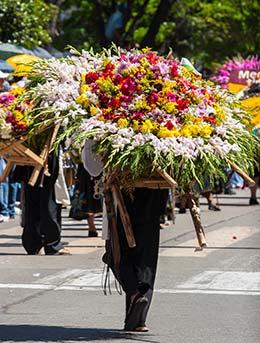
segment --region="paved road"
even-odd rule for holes
[[[113,291],[112,295],[104,296],[101,288],[103,243],[100,238],[87,238],[86,223],[69,221],[64,212],[63,229],[63,241],[71,252],[71,256],[26,256],[20,244],[20,229],[17,222],[0,224],[0,341],[7,342],[105,342],[198,343],[259,343],[260,333],[260,217],[259,206],[248,206],[249,190],[237,191],[237,196],[219,196],[222,212],[209,211],[202,198],[201,213],[209,246],[202,251],[198,250],[190,214],[177,214],[175,225],[166,226],[161,232],[160,256],[155,294],[148,321],[151,331],[146,334],[128,334],[121,330],[124,310],[124,298]],[[100,228],[101,223],[99,218],[97,222]]]

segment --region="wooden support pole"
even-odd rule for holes
[[[113,195],[117,201],[117,204],[120,215],[125,232],[126,237],[128,244],[129,248],[133,248],[137,245],[136,244],[132,228],[132,226],[124,201],[122,193],[118,184],[114,183],[111,187]]]
[[[14,163],[12,161],[8,161],[6,165],[3,173],[0,177],[0,182],[4,182],[8,176],[12,169],[14,165]]]
[[[171,198],[172,214],[172,223],[175,224],[176,217],[175,212],[176,199],[175,192],[175,188],[171,188],[170,193]]]
[[[118,274],[119,274],[119,270],[121,254],[120,247],[119,237],[117,227],[116,215],[112,193],[110,188],[106,187],[104,189],[104,197],[105,201],[108,220],[109,230],[109,235],[110,233],[109,239],[111,243],[111,246],[113,258],[113,263]]]
[[[61,124],[61,122],[59,122],[59,123],[55,125],[53,129],[50,133],[44,146],[41,152],[40,157],[43,161],[42,165],[39,165],[35,167],[28,183],[29,185],[34,186],[39,176],[42,169],[43,168],[44,170],[42,176],[42,178],[40,184],[43,185],[43,181],[44,175],[45,175],[49,176],[47,158],[48,160],[48,156],[56,137]]]
[[[200,216],[199,209],[197,206],[193,196],[191,192],[188,192],[187,194],[186,192],[187,200],[189,208],[191,214],[195,229],[199,245],[202,248],[207,246],[204,230],[201,222],[201,218]]]
[[[157,169],[158,170],[156,170],[159,175],[166,181],[167,181],[167,182],[171,188],[176,188],[177,184],[177,183],[166,171]]]
[[[249,187],[253,187],[255,185],[255,181],[246,173],[238,166],[234,163],[229,162],[231,163],[230,164],[231,168],[241,176],[245,181]]]

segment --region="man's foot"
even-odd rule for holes
[[[228,188],[224,190],[224,194],[229,195],[234,195],[237,193],[235,191],[230,188]]]
[[[148,299],[144,296],[139,293],[137,293],[132,299],[127,316],[126,317],[124,330],[127,331],[136,331],[136,328],[138,328],[140,324],[140,320],[143,313],[148,303]]]
[[[221,211],[221,209],[216,205],[212,204],[211,203],[208,207],[209,210],[216,211]]]
[[[93,230],[89,230],[88,235],[88,237],[98,237],[98,232]]]
[[[249,205],[259,205],[259,203],[257,199],[256,198],[252,198],[252,196],[249,201]]]
[[[71,253],[65,248],[61,249],[57,251],[49,252],[46,253],[45,251],[45,255],[56,255],[54,256],[59,255],[71,255]]]
[[[184,208],[180,208],[179,210],[179,214],[183,214],[186,213],[186,209]]]
[[[150,329],[146,326],[138,326],[140,327],[136,327],[133,331],[138,332],[148,332],[149,330]]]
[[[4,222],[8,222],[9,221],[9,217],[7,216],[0,215],[0,223]]]

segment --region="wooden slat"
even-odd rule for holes
[[[128,244],[129,248],[133,248],[137,245],[136,244],[132,228],[132,226],[128,213],[127,209],[125,205],[124,200],[119,186],[116,182],[111,186],[112,192],[117,201],[117,204],[120,215],[125,232],[126,237]]]
[[[0,177],[0,182],[4,182],[8,176],[12,169],[14,165],[11,161],[8,161],[6,165],[2,175]]]

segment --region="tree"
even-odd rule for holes
[[[0,42],[8,42],[21,45],[27,48],[32,48],[44,45],[52,40],[47,28],[48,24],[50,23],[53,17],[57,14],[58,8],[52,4],[48,4],[43,0],[0,0],[0,17],[1,21],[0,32]]]

